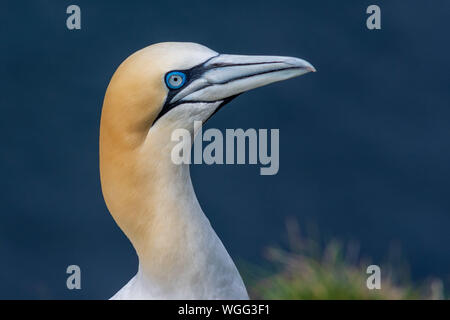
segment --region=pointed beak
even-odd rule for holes
[[[220,101],[232,97],[249,90],[275,82],[284,80],[299,76],[307,73],[316,71],[314,67],[308,62],[299,58],[274,56],[257,56],[231,55],[221,54],[210,59],[203,64],[197,67],[194,73],[195,75],[184,88],[171,98],[170,103],[199,102],[207,102]]]

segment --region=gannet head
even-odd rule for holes
[[[104,99],[100,129],[100,167],[103,195],[110,211],[118,223],[136,246],[140,234],[144,232],[151,222],[143,217],[152,210],[161,210],[164,201],[168,203],[166,207],[174,205],[167,200],[167,191],[173,179],[179,179],[180,174],[172,174],[173,166],[169,157],[172,146],[171,137],[173,130],[182,128],[193,132],[193,121],[206,121],[222,106],[238,95],[246,91],[278,81],[296,77],[315,70],[311,64],[299,58],[274,56],[251,56],[220,54],[204,46],[193,43],[181,43],[169,42],[152,45],[136,52],[122,63],[112,77]]]
[[[274,56],[251,56],[220,54],[202,45],[190,43],[167,42],[149,46],[131,55],[118,69],[114,75],[107,92],[105,100],[105,106],[109,101],[121,109],[114,112],[116,120],[128,123],[130,130],[144,129],[150,135],[162,130],[166,131],[178,128],[191,129],[194,120],[205,122],[210,116],[222,106],[241,93],[274,82],[296,77],[315,70],[311,64],[304,60],[298,58]]]

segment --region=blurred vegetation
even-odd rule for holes
[[[301,237],[296,221],[290,220],[287,223],[288,248],[271,247],[266,250],[265,254],[268,260],[268,264],[263,266],[244,264],[243,269],[243,275],[249,289],[251,299],[304,299],[308,300],[325,299],[339,300],[394,299],[445,299],[443,282],[438,279],[429,279],[420,284],[410,281],[407,263],[402,261],[398,253],[391,254],[386,263],[380,264],[381,272],[381,289],[368,290],[366,283],[367,279],[370,275],[366,273],[367,267],[372,264],[370,260],[359,257],[359,247],[355,244],[349,244],[345,246],[335,240],[321,244],[317,237]]]

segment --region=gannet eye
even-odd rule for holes
[[[176,71],[172,71],[174,72],[169,72],[166,76],[166,85],[171,89],[177,89],[184,85],[184,84],[186,80],[186,76],[184,73]]]

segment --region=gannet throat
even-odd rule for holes
[[[248,299],[248,295],[240,275],[232,260],[201,209],[192,185],[188,164],[176,165],[171,160],[171,151],[175,144],[171,139],[172,130],[183,128],[190,131],[193,136],[193,121],[206,121],[222,106],[241,93],[267,84],[301,75],[314,70],[313,66],[304,60],[290,57],[224,55],[194,43],[160,43],[145,48],[133,54],[120,65],[111,80],[105,95],[100,126],[100,170],[102,190],[107,207],[117,223],[133,244],[139,259],[139,269],[135,276],[112,299]]]

